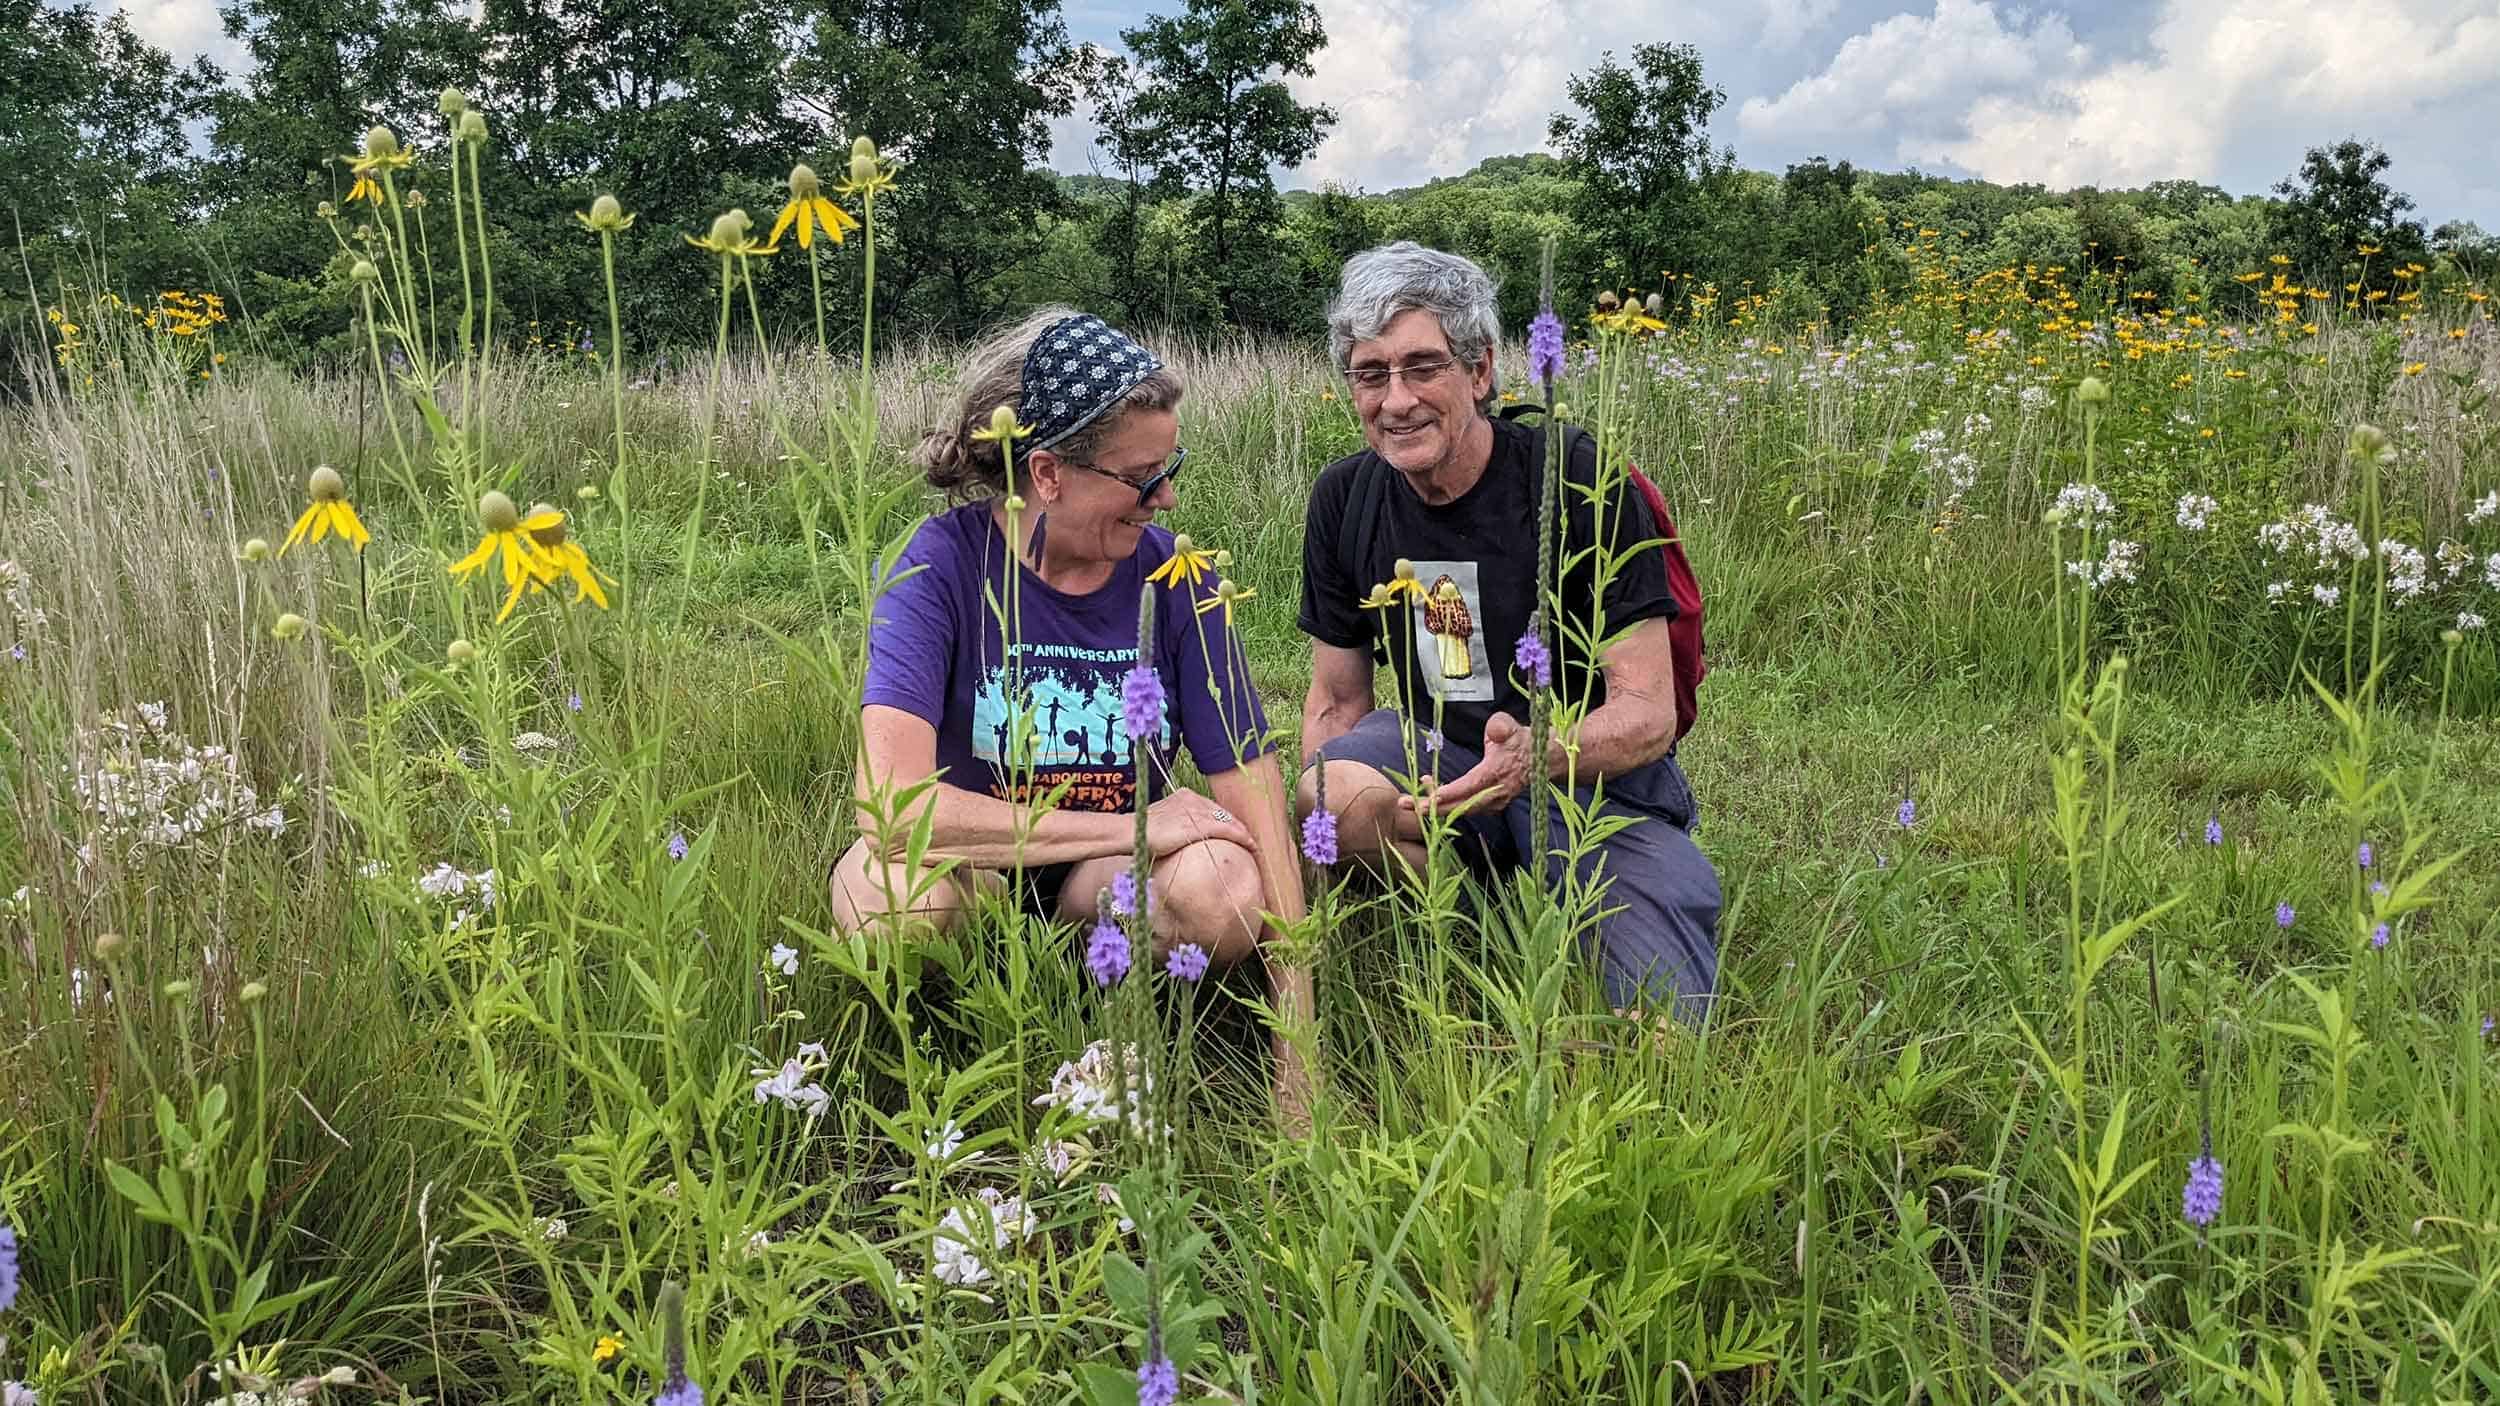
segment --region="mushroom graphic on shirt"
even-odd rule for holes
[[[1460,587],[1451,576],[1444,574],[1437,579],[1427,597],[1424,609],[1425,629],[1438,639],[1441,674],[1446,679],[1464,679],[1473,674],[1469,643],[1475,628]]]

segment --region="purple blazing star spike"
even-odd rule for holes
[[[14,1227],[0,1222],[0,1311],[6,1311],[13,1307],[20,1293],[21,1281],[18,1240]]]
[[[1097,922],[1089,939],[1085,959],[1087,967],[1098,985],[1108,987],[1122,980],[1130,969],[1131,955],[1129,939],[1116,922],[1106,917]]]
[[[2487,1039],[2493,1036],[2496,1022],[2494,1014],[2486,1014],[2483,1018],[2481,1025],[2481,1032]]]
[[[1306,817],[1302,825],[1302,852],[1313,864],[1323,867],[1334,865],[1339,860],[1339,846],[1337,818],[1332,811],[1316,810]]]
[[[2205,842],[2210,846],[2219,846],[2224,840],[2224,831],[2217,817],[2209,817],[2208,823],[2205,829]]]
[[[2358,868],[2365,870],[2372,868],[2374,858],[2373,848],[2369,842],[2365,841],[2359,844],[2356,854]]]
[[[583,701],[578,691],[571,691],[568,696],[567,704],[569,711],[580,712],[583,706]]]
[[[1564,355],[1564,328],[1559,319],[1548,309],[1540,312],[1531,325],[1528,341],[1528,362],[1531,379],[1540,384],[1549,385],[1562,374]]]
[[[654,1400],[653,1406],[704,1406],[704,1393],[700,1387],[679,1372],[670,1377]]]
[[[1138,1370],[1138,1406],[1173,1406],[1178,1399],[1179,1381],[1176,1365],[1167,1358],[1155,1356],[1142,1363]]]
[[[690,847],[688,840],[682,831],[672,830],[667,841],[667,852],[672,860],[681,861],[686,858]]]
[[[1141,664],[1132,668],[1125,678],[1122,689],[1123,719],[1127,736],[1133,740],[1143,740],[1158,732],[1165,706],[1165,695],[1159,675],[1151,668]]]
[[[2289,900],[2278,902],[2274,917],[2279,929],[2291,929],[2295,920],[2296,910]]]
[[[1917,817],[1917,806],[1914,798],[1905,797],[1899,805],[1896,818],[1899,826],[1904,829],[1914,827]]]
[[[1109,901],[1112,914],[1121,917],[1129,917],[1137,911],[1138,883],[1134,873],[1124,870],[1114,875],[1109,890]],[[1150,878],[1145,883],[1146,911],[1151,914],[1155,905],[1154,881]]]
[[[2224,1171],[2222,1165],[2209,1150],[2191,1161],[2183,1191],[2183,1217],[2201,1229],[2211,1225],[2218,1217],[2222,1208],[2224,1187]]]
[[[1518,671],[1527,677],[1534,688],[1542,690],[1550,687],[1552,674],[1550,653],[1539,636],[1532,631],[1521,636],[1516,647],[1515,661]]]
[[[2382,923],[2377,924],[2371,936],[2371,946],[2377,950],[2384,950],[2388,944],[2390,937],[2390,929],[2387,923]]]
[[[1183,943],[1173,948],[1166,960],[1166,970],[1168,974],[1184,982],[1195,983],[1203,979],[1209,969],[1210,959],[1205,949],[1193,943]]]
[[[1445,741],[1443,733],[1438,728],[1427,731],[1422,740],[1424,749],[1427,754],[1436,755],[1441,751]]]

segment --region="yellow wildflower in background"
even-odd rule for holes
[[[856,227],[858,221],[821,194],[821,182],[810,166],[802,163],[793,167],[787,180],[791,199],[782,209],[767,241],[776,246],[784,233],[795,224],[801,249],[811,248],[814,227],[821,222],[833,243],[842,244],[848,229]]]
[[[1192,586],[1199,584],[1214,567],[1214,555],[1198,548],[1188,533],[1175,536],[1172,556],[1147,576],[1149,581],[1177,588],[1185,581]]]
[[[836,190],[842,195],[870,199],[895,185],[892,164],[880,158],[874,141],[863,134],[854,140],[849,166],[848,178],[837,185]]]
[[[563,514],[550,510],[535,512],[525,520],[507,494],[490,490],[479,499],[478,513],[483,534],[475,550],[448,568],[451,574],[465,577],[488,563],[500,550],[503,575],[510,590],[497,617],[498,623],[509,616],[528,582],[552,583],[560,569],[541,554],[525,532],[533,533],[561,524]]]
[[[277,551],[279,555],[300,542],[317,544],[333,530],[359,552],[370,540],[370,536],[346,496],[342,477],[331,467],[324,465],[313,470],[308,479],[308,493],[312,501],[295,522],[288,536]]]

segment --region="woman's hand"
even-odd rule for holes
[[[1147,844],[1155,858],[1163,858],[1191,844],[1209,840],[1225,840],[1255,851],[1255,843],[1244,821],[1202,794],[1178,789],[1152,804],[1147,811]]]

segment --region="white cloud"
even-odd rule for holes
[[[125,0],[119,6],[141,38],[172,55],[178,63],[187,63],[193,56],[205,54],[230,72],[245,64],[242,47],[225,37],[215,0]]]
[[[1942,167],[2002,182],[2127,186],[2168,178],[2202,179],[2241,193],[2260,192],[2297,166],[2304,149],[2353,133],[2381,142],[2395,160],[2388,177],[2415,195],[2432,220],[2461,215],[2489,222],[2500,209],[2500,183],[2481,154],[2481,136],[2500,120],[2500,15],[2487,0],[2342,0],[2291,8],[2272,0],[2160,0],[2149,17],[2141,56],[2106,59],[2076,40],[2061,12],[2032,14],[1988,0],[1936,0],[1929,15],[1896,14],[1843,41],[1826,65],[1774,96],[1747,99],[1736,113],[1739,157],[1791,159],[1818,151],[1884,166]]]
[[[1744,99],[1735,115],[1741,155],[1748,140],[1797,147],[1861,136],[1872,128],[1893,137],[1905,157],[1942,139],[1963,133],[1974,95],[2034,91],[2087,60],[2089,51],[2075,40],[2062,15],[2051,14],[2025,22],[2023,15],[2001,14],[1992,0],[1937,0],[1932,15],[1895,14],[1844,40],[1828,65],[1797,80],[1778,96]]]

